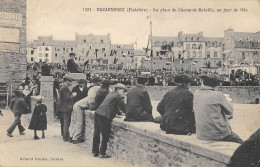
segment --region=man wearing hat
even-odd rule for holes
[[[201,75],[200,77],[203,81],[204,86],[197,90],[196,90],[194,94],[193,107],[195,113],[196,127],[197,138],[204,140],[210,140],[225,141],[241,143],[244,141],[235,133],[232,131],[228,121],[228,118],[232,118],[233,112],[233,107],[231,102],[220,92],[213,89],[220,84],[221,80],[217,76],[213,75]]]
[[[75,53],[71,53],[69,54],[70,58],[67,63],[67,68],[68,72],[73,73],[80,73],[79,67],[77,65],[74,60],[75,58]]]
[[[75,86],[72,90],[72,92],[76,92],[78,94],[74,97],[74,101],[75,103],[80,100],[86,97],[87,97],[88,93],[88,89],[86,85],[87,81],[88,80],[83,79],[79,79],[81,80],[78,80],[78,85]]]
[[[149,95],[147,91],[145,89],[145,84],[146,84],[148,79],[143,77],[138,77],[137,81],[138,83],[138,85],[131,89],[129,91],[127,95],[127,102],[126,111],[127,109],[125,121],[149,121],[153,122],[154,120],[153,116],[152,115],[152,107]]]
[[[63,137],[64,142],[68,142],[70,138],[69,131],[68,131],[71,121],[71,114],[73,109],[74,99],[73,99],[76,94],[75,92],[73,93],[70,91],[69,86],[71,86],[73,79],[69,77],[65,76],[63,79],[64,83],[60,89],[59,94],[60,99],[59,100],[59,111],[61,127],[61,133]]]
[[[97,109],[101,104],[105,98],[108,94],[109,93],[110,81],[108,80],[103,80],[101,84],[101,87],[97,90],[95,98],[94,109]]]
[[[20,135],[25,135],[24,130],[25,132],[25,128],[21,125],[21,118],[22,114],[27,113],[29,110],[29,108],[24,100],[22,92],[19,90],[15,90],[15,99],[14,97],[11,101],[10,108],[13,113],[14,113],[15,119],[11,126],[8,128],[7,132],[7,136],[12,137],[13,137],[12,133],[16,127],[17,125],[19,130]]]
[[[160,124],[160,128],[165,131],[166,131],[166,134],[170,134],[189,135],[192,133],[195,133],[195,122],[193,110],[193,95],[190,91],[190,86],[192,79],[188,76],[183,74],[181,75],[176,76],[174,82],[178,84],[178,86],[174,89],[165,94],[163,98],[160,102],[157,107],[157,111],[162,115],[162,119]]]
[[[108,139],[109,141],[109,137],[111,130],[111,123],[114,118],[115,118],[116,114],[121,114],[121,110],[124,114],[125,112],[125,104],[123,100],[124,95],[125,97],[125,92],[127,92],[127,88],[124,84],[118,83],[118,84],[114,86],[115,90],[107,95],[106,97],[95,113],[94,124],[93,144],[92,151],[94,157],[100,156],[98,157],[102,158],[110,158],[111,156],[106,154]],[[100,141],[100,132],[102,135],[101,147],[99,149]]]

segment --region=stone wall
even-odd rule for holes
[[[26,0],[1,0],[0,3],[0,32],[1,30],[0,39],[0,76],[1,82],[19,81],[25,78],[26,68]]]
[[[167,134],[159,128],[159,125],[151,122],[127,122],[123,121],[123,118],[115,118],[112,123],[112,133],[109,140],[107,153],[113,156],[114,159],[122,160],[135,166],[153,166],[164,167],[168,166],[181,167],[187,166],[198,167],[224,167],[239,144],[228,142],[211,142],[198,140],[195,135],[187,136]],[[94,111],[85,110],[85,132],[86,140],[85,144],[89,151],[91,151],[94,131]]]
[[[259,98],[260,88],[259,86],[240,86],[234,87],[228,86],[224,86],[218,88],[220,91],[226,94],[229,94],[232,99],[233,104],[234,103],[238,103],[247,104],[254,103],[256,98]],[[151,98],[151,100],[160,101],[167,92],[175,88],[174,86],[146,86],[147,91],[148,91]],[[192,90],[191,91],[193,92],[200,87],[195,87],[191,87]]]

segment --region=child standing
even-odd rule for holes
[[[46,105],[42,104],[43,97],[42,96],[38,96],[37,95],[36,100],[37,101],[32,116],[28,129],[34,130],[34,140],[36,140],[40,139],[37,135],[37,130],[42,130],[42,138],[44,139],[45,137],[44,130],[48,129],[47,128],[47,119],[46,115],[47,109]]]

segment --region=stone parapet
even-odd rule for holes
[[[240,145],[236,143],[226,142],[203,141],[197,139],[195,134],[189,136],[166,134],[160,129],[159,125],[151,122],[127,122],[123,121],[123,118],[115,118],[112,123],[112,133],[108,145],[108,153],[112,155],[114,158],[122,160],[137,166],[156,166],[160,167],[169,166],[185,166],[214,167],[224,167],[228,162],[235,149]],[[92,145],[94,129],[94,111],[85,110],[85,124],[86,144],[88,149],[92,150]]]
[[[75,81],[77,81],[81,79],[86,79],[86,74],[82,73],[66,73],[65,76],[70,77]]]
[[[260,90],[260,86],[220,86],[222,87],[218,87],[217,89],[225,94],[229,94],[232,99],[232,101],[233,103],[250,104],[254,103],[256,98],[260,98],[259,96]],[[160,101],[167,92],[175,88],[175,86],[146,86],[146,89],[150,95],[151,99],[156,101]],[[193,86],[192,85],[191,90],[193,94],[195,90],[201,88],[198,86]]]

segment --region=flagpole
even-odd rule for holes
[[[153,56],[152,51],[153,53],[152,46],[152,21],[150,21],[150,32],[151,30],[150,34],[151,40],[150,38],[151,42],[151,55],[150,53],[151,61],[151,67],[150,74],[152,77],[152,71],[153,67],[152,63],[153,65]]]

